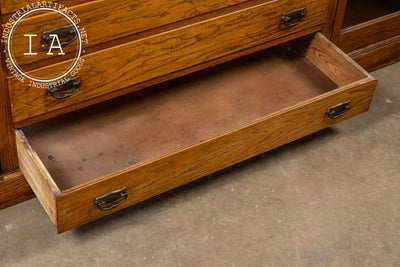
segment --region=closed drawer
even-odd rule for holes
[[[375,80],[319,33],[287,44],[264,51],[142,91],[95,106],[17,130],[17,146],[21,170],[60,233],[86,223],[264,152],[359,114],[368,110],[376,84]]]
[[[73,96],[62,100],[56,99],[48,95],[45,89],[32,88],[11,78],[8,83],[11,99],[13,119],[17,126],[25,125],[29,123],[61,114],[112,97],[143,88],[155,83],[162,79],[166,80],[172,76],[179,76],[183,72],[198,68],[204,68],[225,60],[229,57],[233,57],[250,50],[259,50],[261,46],[270,46],[274,43],[281,42],[282,38],[290,39],[320,30],[326,18],[327,10],[327,1],[302,1],[295,4],[286,4],[293,1],[271,1],[262,4],[155,35],[84,56],[86,61],[79,73],[81,81],[81,90]],[[308,12],[305,20],[295,27],[287,27],[281,23],[282,14],[296,8],[302,7],[305,2]],[[33,77],[55,76],[63,72],[73,61],[66,62],[48,66],[29,72]]]
[[[89,37],[89,41],[82,44],[84,49],[133,34],[140,33],[166,25],[196,17],[197,21],[230,12],[261,3],[267,0],[258,0],[199,0],[189,1],[175,0],[169,1],[155,0],[135,1],[128,0],[110,1],[105,0],[99,1],[89,2],[74,6],[67,6],[78,16],[80,27],[85,29]],[[39,37],[42,37],[44,31],[50,31],[70,24],[65,18],[54,12],[47,12],[39,16],[34,12],[19,23],[12,38],[13,43],[12,47],[14,60],[20,65],[23,65],[37,61],[43,60],[56,61],[61,61],[71,57],[70,55],[60,56],[58,55],[50,56],[46,54],[49,49],[49,45],[43,45],[41,38],[33,38],[31,50],[38,54],[35,57],[23,55],[27,52],[28,46],[28,40],[24,33],[35,34]],[[63,52],[75,54],[77,40],[63,47]],[[147,34],[148,35],[157,33],[161,30],[156,30]],[[285,3],[288,1],[282,0],[278,2]],[[174,26],[170,26],[166,30],[170,30]]]

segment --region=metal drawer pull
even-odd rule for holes
[[[341,117],[347,113],[351,108],[351,100],[349,100],[344,102],[329,108],[328,108],[327,112],[327,116],[332,119],[336,119]]]
[[[123,187],[123,188],[110,192],[102,196],[97,197],[94,202],[97,207],[101,210],[105,211],[113,209],[124,203],[127,198],[128,194],[128,192],[127,187]],[[121,199],[122,200],[117,203],[113,203],[118,200]],[[111,204],[112,205],[104,206],[107,204]]]
[[[62,26],[48,31],[44,31],[42,35],[42,41],[50,46],[51,46],[54,38],[50,35],[52,35],[56,34],[61,42],[61,46],[65,46],[73,42],[77,38],[78,34],[76,31],[75,27],[72,25],[65,25],[67,26]],[[64,40],[66,41],[61,41]]]
[[[57,99],[63,99],[71,96],[78,92],[81,86],[81,81],[79,76],[75,76],[77,77],[63,79],[67,82],[65,82],[61,84],[55,84],[50,83],[47,87],[47,94]]]
[[[285,13],[283,14],[281,22],[284,24],[288,27],[293,27],[299,24],[305,19],[307,12],[306,7],[304,7],[302,8],[293,10],[287,13]]]

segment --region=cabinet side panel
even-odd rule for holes
[[[11,109],[9,96],[8,85],[6,81],[6,75],[4,69],[4,53],[1,53],[0,60],[1,60],[0,67],[0,160],[1,166],[0,173],[6,173],[18,169],[18,163],[16,147],[15,142],[14,125],[12,121]]]

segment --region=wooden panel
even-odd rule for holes
[[[60,191],[57,186],[53,181],[48,172],[37,155],[35,151],[33,151],[26,139],[24,135],[21,131],[17,130],[16,132],[17,138],[17,144],[18,156],[20,164],[20,168],[29,184],[32,189],[42,205],[55,225],[57,224],[56,196],[60,194]]]
[[[384,40],[389,39],[395,36],[400,35],[400,11],[374,20],[373,20],[342,30],[338,44],[339,47],[345,52],[350,52],[356,49],[370,45]]]
[[[322,1],[316,2],[310,0],[305,4],[310,11],[306,20],[298,26],[290,29],[280,24],[281,14],[286,11],[304,5],[304,3],[288,5],[286,1],[280,1],[263,4],[237,12],[198,23],[154,36],[85,56],[86,62],[83,68],[79,74],[83,83],[80,92],[68,99],[62,100],[56,100],[48,96],[44,90],[30,88],[11,79],[9,83],[11,93],[14,122],[18,122],[47,113],[109,93],[125,87],[152,79],[230,54],[244,49],[253,47],[277,38],[298,32],[324,23],[327,13],[328,1]],[[63,64],[56,64],[31,73],[39,74],[56,72],[63,68]],[[173,62],[173,64],[165,64],[165,62]]]
[[[400,60],[400,36],[386,40],[383,42],[373,45],[354,51],[349,54],[352,58],[364,68],[368,71],[373,71],[380,68],[396,62]]]
[[[84,48],[102,43],[125,36],[155,28],[178,21],[194,17],[198,17],[203,14],[211,12],[215,13],[219,10],[224,8],[237,5],[236,7],[226,10],[221,14],[230,12],[253,5],[260,4],[263,0],[197,0],[191,1],[173,0],[169,1],[157,0],[138,1],[133,4],[131,0],[111,1],[101,1],[90,2],[70,8],[78,15],[80,20],[79,25],[85,29],[89,37],[89,44],[83,44]],[[41,60],[50,60],[60,62],[71,56],[46,55],[49,49],[48,45],[43,46],[41,38],[43,31],[70,24],[58,14],[48,13],[43,15],[31,17],[22,21],[16,29],[12,39],[13,56],[16,62],[21,65]],[[28,50],[28,39],[23,35],[27,33],[37,34],[38,38],[33,38],[32,46],[32,50],[39,54],[35,56],[28,56],[24,55]],[[67,53],[72,51],[75,55],[77,41],[64,47],[63,51]],[[247,2],[244,6],[238,4]]]
[[[34,197],[34,195],[29,185],[26,181],[23,175],[19,170],[14,172],[10,173],[0,176],[0,210],[19,203],[30,199]]]

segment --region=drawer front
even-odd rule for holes
[[[27,180],[34,190],[57,226],[59,232],[63,232],[197,179],[352,117],[368,110],[377,82],[319,33],[309,40],[305,38],[295,43],[301,53],[294,56],[292,48],[282,62],[270,57],[261,65],[253,65],[254,57],[240,68],[226,74],[225,66],[220,73],[224,77],[220,81],[213,70],[210,78],[200,77],[206,83],[198,85],[199,81],[181,90],[171,90],[169,95],[150,94],[149,98],[139,99],[135,102],[128,101],[127,106],[110,104],[124,110],[124,115],[117,118],[102,109],[86,114],[85,119],[76,122],[76,115],[56,122],[51,121],[36,129],[36,137],[45,148],[45,152],[26,128],[25,132],[35,145],[30,145],[22,130],[17,130],[17,146],[20,157],[20,166]],[[70,185],[64,185],[68,177],[52,178],[50,172],[63,175],[71,169],[77,174],[85,170],[88,159],[98,159],[98,169],[105,165],[105,157],[109,155],[109,167],[116,163],[118,153],[128,166],[118,167],[118,172],[110,168],[108,174],[89,172],[93,179],[76,181],[76,175],[70,175]],[[80,137],[74,146],[85,146],[90,135],[92,145],[83,148],[79,156],[74,148],[66,154],[66,140]],[[103,140],[115,139],[117,131],[127,143],[107,143],[98,154],[97,148]],[[55,155],[57,148],[67,157],[60,160],[57,156],[48,160],[56,162],[42,164],[51,155]],[[76,156],[76,165],[66,164],[68,170],[60,168],[59,162],[65,162]],[[149,159],[145,154],[149,152],[148,146],[157,151]],[[104,210],[104,202],[113,202],[109,210]],[[82,133],[82,128],[93,127],[93,132]],[[198,103],[200,98],[202,103],[192,111],[189,107]],[[176,124],[165,118],[172,118],[181,120]],[[48,148],[52,140],[62,142]],[[252,76],[249,80],[243,81],[243,76]],[[312,94],[307,93],[309,87],[313,87]],[[93,150],[89,156],[83,154],[89,150]],[[104,147],[111,147],[110,151],[104,152]],[[306,78],[315,75],[325,78]],[[214,114],[215,119],[210,117],[209,110]],[[135,130],[126,130],[126,125]],[[133,111],[124,107],[135,107]],[[38,148],[39,157],[33,147]],[[49,130],[47,136],[42,132]],[[256,96],[249,95],[249,90]],[[102,129],[105,125],[108,130]]]
[[[241,8],[243,3],[247,6],[259,4],[262,0],[210,0],[206,1],[202,0],[189,1],[175,0],[171,1],[155,0],[137,1],[133,3],[131,0],[110,1],[100,1],[90,2],[75,6],[70,7],[79,18],[79,25],[85,29],[89,38],[87,43],[83,42],[83,48],[97,45],[126,36],[141,32],[144,35],[150,35],[159,32],[160,29],[146,34],[142,32],[165,25],[195,17],[199,20],[201,16],[209,12],[218,13],[227,13],[232,10],[219,11],[222,9],[234,6],[233,11]],[[31,48],[37,55],[33,57],[24,55],[27,51],[27,38],[24,34],[35,34],[40,37],[44,31],[49,31],[69,24],[66,20],[53,12],[42,15],[31,17],[20,22],[13,36],[13,56],[15,61],[21,66],[35,61],[46,60],[50,62],[66,60],[71,55],[60,56],[56,55],[52,56],[46,55],[49,49],[49,45],[43,45],[41,38],[32,38]],[[63,47],[63,52],[68,53],[75,53],[76,49],[76,41]],[[171,29],[171,25],[167,28]]]
[[[47,118],[70,110],[75,107],[81,107],[88,105],[89,101],[96,98],[104,100],[104,96],[111,93],[115,96],[127,92],[119,89],[133,86],[132,91],[148,86],[145,82],[207,62],[251,48],[285,36],[292,36],[296,33],[308,34],[321,28],[326,18],[327,13],[328,1],[314,1],[306,0],[299,3],[287,4],[293,1],[272,1],[232,13],[152,36],[129,43],[84,56],[86,61],[79,74],[81,81],[81,90],[71,97],[61,100],[56,99],[48,95],[45,89],[32,88],[11,78],[8,83],[11,97],[13,119],[17,126],[25,124],[29,119],[42,116]],[[304,6],[308,9],[307,17],[303,22],[294,27],[288,27],[281,24],[282,14],[289,11]],[[62,72],[72,61],[49,66],[30,72],[34,76],[41,76]]]

